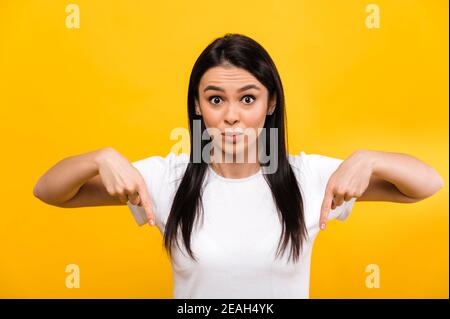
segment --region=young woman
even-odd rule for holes
[[[188,92],[188,109],[190,136],[190,155],[170,153],[165,157],[153,156],[131,163],[111,147],[63,159],[42,176],[35,187],[34,194],[44,202],[61,207],[113,205],[128,205],[139,225],[156,224],[161,233],[173,267],[175,298],[309,298],[310,259],[314,240],[329,219],[345,220],[356,201],[385,201],[411,203],[429,197],[443,187],[443,180],[433,168],[409,155],[369,150],[357,150],[344,160],[316,154],[288,154],[285,137],[285,108],[283,87],[276,67],[266,50],[251,38],[237,34],[227,34],[209,44],[196,61],[190,77]],[[256,160],[248,154],[256,150]],[[235,160],[243,154],[247,154],[242,161]],[[195,132],[195,127],[200,128],[201,135]]]

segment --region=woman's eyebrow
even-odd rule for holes
[[[259,90],[261,89],[256,85],[252,84],[248,84],[250,85],[246,85],[237,90],[237,92],[241,92],[252,88]],[[205,93],[208,90],[215,90],[225,92],[225,90],[221,87],[216,86],[212,85],[208,85],[204,90]]]

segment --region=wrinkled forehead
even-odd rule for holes
[[[200,81],[199,86],[199,92],[203,94],[206,87],[210,86],[219,87],[224,89],[226,91],[223,93],[234,93],[243,87],[253,85],[255,89],[259,88],[259,90],[264,91],[264,86],[256,78],[253,74],[244,69],[233,66],[218,66],[209,69],[205,72]]]

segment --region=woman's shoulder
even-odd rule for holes
[[[288,154],[288,159],[291,166],[295,171],[304,173],[305,172],[309,170],[310,170],[310,163],[313,158],[319,154],[310,154],[306,153],[303,151],[299,152],[301,153],[295,154]]]
[[[134,164],[146,166],[147,165],[163,165],[168,166],[177,164],[190,161],[189,160],[189,154],[184,153],[176,154],[176,153],[172,151],[167,154],[168,155],[163,156],[159,155],[153,155],[131,162]]]
[[[135,161],[131,163],[144,177],[156,176],[165,177],[169,179],[175,178],[184,172],[186,168],[190,158],[189,154],[183,153],[177,154],[171,151],[167,155],[163,156],[159,155],[154,155]]]
[[[305,170],[306,169],[310,170],[325,169],[332,167],[334,167],[338,164],[344,160],[337,158],[315,153],[306,153],[302,151],[298,154],[289,154],[289,160],[290,164],[296,168]]]
[[[289,154],[289,161],[292,167],[297,174],[300,174],[303,179],[323,180],[327,180],[330,176],[337,168],[343,160],[339,158],[329,156],[316,153],[307,153],[303,151],[297,154]]]

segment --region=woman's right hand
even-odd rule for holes
[[[129,201],[132,205],[137,205],[144,208],[147,218],[148,223],[152,226],[155,224],[155,218],[152,207],[151,199],[148,193],[144,179],[140,173],[128,160],[128,159],[112,148],[109,147],[102,150],[97,159],[98,171],[102,181],[109,195],[119,198],[121,202],[125,204]]]

